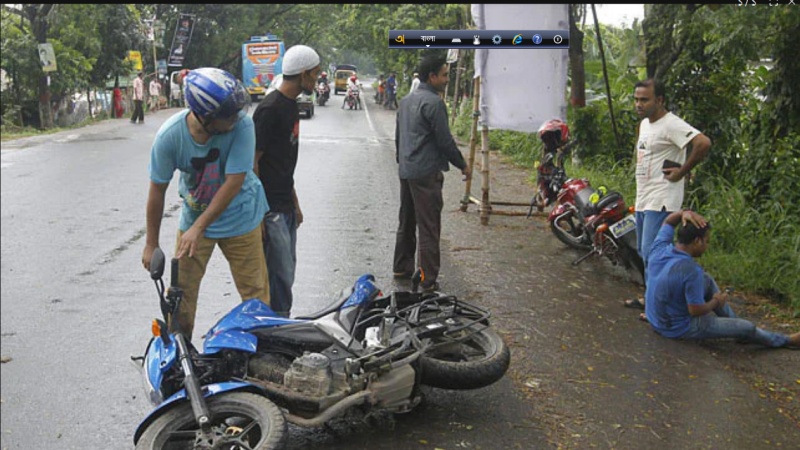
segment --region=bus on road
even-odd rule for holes
[[[275,77],[281,73],[282,61],[285,51],[285,43],[274,35],[268,34],[264,36],[253,36],[242,45],[242,81],[253,101],[258,101],[263,98],[267,89]]]

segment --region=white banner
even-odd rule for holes
[[[481,77],[481,122],[491,129],[505,129],[523,132],[535,132],[544,121],[556,118],[566,120],[568,49],[476,49],[475,74]],[[472,4],[472,18],[480,30],[569,30],[568,4]]]

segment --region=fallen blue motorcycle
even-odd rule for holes
[[[376,287],[373,275],[363,275],[330,306],[308,317],[283,318],[258,299],[243,301],[217,322],[204,337],[203,352],[197,351],[177,327],[176,315],[183,295],[177,281],[177,260],[171,260],[171,286],[166,290],[162,278],[166,263],[162,250],[155,250],[150,268],[158,292],[163,319],[153,320],[153,335],[143,356],[131,358],[141,367],[148,398],[157,407],[141,422],[134,435],[135,449],[227,449],[270,450],[283,448],[287,422],[306,427],[317,427],[356,408],[365,413],[381,410],[397,413],[408,412],[422,401],[421,385],[447,389],[473,389],[487,386],[502,378],[510,364],[510,351],[499,335],[489,327],[490,312],[443,293],[417,293],[417,283],[411,291],[398,291],[386,296]]]

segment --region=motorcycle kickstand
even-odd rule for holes
[[[599,253],[596,249],[592,249],[590,252],[585,255],[582,256],[576,260],[572,262],[572,266],[576,266],[588,258],[594,255]]]

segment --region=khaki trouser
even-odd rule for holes
[[[179,263],[179,279],[178,284],[184,293],[177,317],[178,323],[188,340],[191,341],[197,307],[197,303],[200,284],[213,251],[218,244],[229,264],[236,287],[243,301],[256,298],[269,305],[270,299],[267,270],[262,244],[262,228],[259,224],[253,231],[240,236],[218,239],[200,238],[194,257],[183,256]],[[176,252],[183,232],[178,230],[176,246]]]

